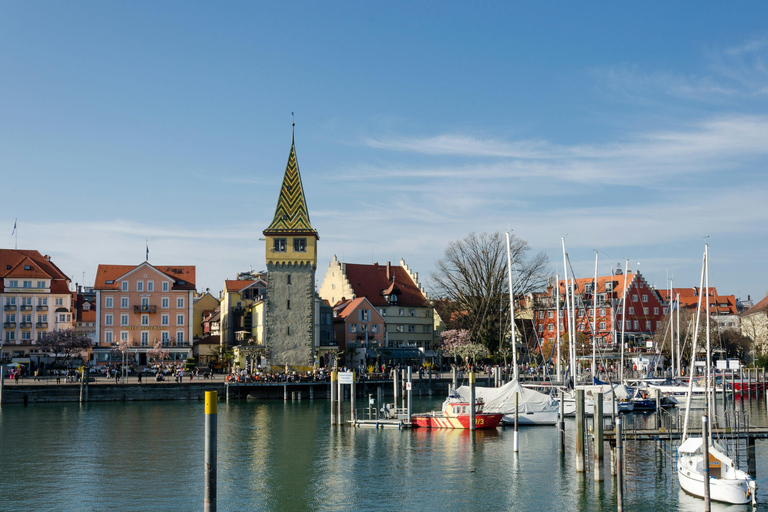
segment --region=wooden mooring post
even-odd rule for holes
[[[604,481],[604,464],[603,449],[604,445],[603,426],[604,422],[603,413],[603,393],[601,392],[595,396],[593,422],[594,427],[593,431],[594,453],[594,481]]]
[[[576,397],[576,448],[575,452],[576,458],[576,471],[580,473],[585,472],[585,455],[584,450],[585,446],[585,419],[584,421],[585,414],[584,389],[577,389],[575,393]]]
[[[561,394],[559,404],[559,450],[563,455],[565,451],[565,430],[564,407],[564,395],[561,390]]]

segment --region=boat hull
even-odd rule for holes
[[[751,502],[751,492],[746,479],[722,479],[710,478],[710,500],[733,504],[747,504]],[[704,481],[703,474],[685,466],[684,464],[678,463],[678,478],[680,486],[683,490],[689,494],[702,498],[704,497]]]
[[[461,414],[454,416],[447,417],[443,414],[437,413],[438,414],[412,415],[412,423],[416,426],[426,428],[470,429],[470,418],[469,414]],[[502,420],[503,414],[494,414],[482,413],[475,416],[475,429],[483,429],[496,428]]]
[[[521,426],[548,425],[556,425],[559,417],[559,412],[555,410],[553,411],[543,411],[527,413],[522,414],[518,412],[518,425]],[[505,414],[502,419],[502,425],[514,425],[514,414]]]

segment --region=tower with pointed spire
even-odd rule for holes
[[[268,272],[265,314],[266,338],[270,353],[270,359],[273,365],[297,367],[312,366],[315,347],[314,332],[315,275],[317,264],[317,249],[318,233],[311,225],[295,150],[293,132],[290,152],[273,220],[263,233],[266,240],[265,252]]]

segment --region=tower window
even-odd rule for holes
[[[288,285],[292,284],[291,277],[291,275],[289,274],[285,277],[287,277],[287,283]]]
[[[288,310],[292,309],[291,308],[291,301],[289,300],[287,300],[287,305],[286,305]]]
[[[306,252],[306,238],[294,238],[294,252]]]
[[[276,238],[275,237],[274,242],[273,252],[286,252],[286,248],[287,242],[285,238]]]

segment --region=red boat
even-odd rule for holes
[[[459,396],[450,395],[443,404],[442,411],[435,411],[427,413],[413,414],[412,419],[414,426],[432,428],[470,429],[470,405],[468,401]],[[503,414],[501,413],[484,413],[483,410],[484,403],[482,399],[478,398],[475,403],[475,429],[482,429],[496,428],[500,424]]]

